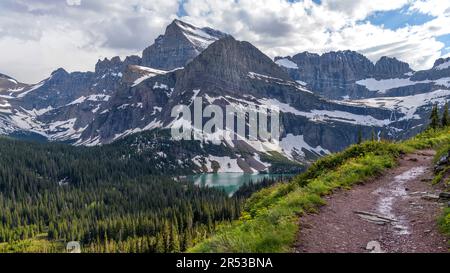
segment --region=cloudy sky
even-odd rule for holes
[[[0,72],[14,77],[23,82],[32,83],[47,77],[55,68],[62,67],[69,71],[92,71],[98,58],[138,54],[158,36],[173,19],[178,18],[199,26],[209,26],[230,33],[238,39],[250,41],[271,57],[279,55],[290,55],[304,51],[321,53],[333,50],[349,49],[359,51],[375,61],[383,55],[396,57],[409,63],[416,69],[425,69],[431,67],[437,58],[450,55],[450,1],[440,0],[284,0],[78,0],[0,0]]]

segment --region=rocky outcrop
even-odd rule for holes
[[[338,99],[347,96],[364,97],[365,91],[354,84],[358,80],[365,78],[373,74],[374,66],[372,62],[362,55],[353,51],[340,51],[336,52],[331,52],[320,55],[306,52],[298,54],[290,58],[298,67],[298,69],[287,69],[290,75],[296,80],[307,83],[308,88],[315,91],[318,94],[328,98]],[[274,60],[279,60],[279,57]],[[357,95],[362,94],[362,96]]]
[[[245,106],[249,104],[259,104],[264,103],[270,108],[278,104],[283,107],[282,114],[282,138],[289,136],[302,139],[312,147],[322,147],[324,151],[337,151],[356,141],[358,131],[362,131],[364,135],[369,136],[374,125],[354,119],[369,117],[372,119],[381,121],[390,117],[392,111],[363,107],[357,107],[329,102],[313,94],[291,79],[286,72],[250,43],[237,41],[231,37],[227,37],[214,43],[198,56],[188,63],[184,69],[149,78],[136,86],[122,89],[112,98],[107,107],[110,111],[101,115],[83,132],[81,143],[98,139],[102,142],[109,142],[121,136],[157,125],[165,128],[175,120],[170,116],[172,107],[179,104],[190,105],[194,97],[202,97],[205,104],[214,104],[223,107],[230,104]],[[293,156],[301,162],[319,156],[309,148],[304,150],[300,146]],[[256,149],[250,145],[249,151],[256,153]],[[379,124],[374,126],[381,130],[383,125]],[[293,151],[285,151],[289,154]],[[317,115],[312,114],[316,111]]]
[[[20,83],[16,80],[13,78],[6,75],[0,73],[0,93],[3,91],[8,92],[8,90],[12,90],[21,88],[27,86],[24,84]]]
[[[275,58],[278,64],[282,67],[290,74],[292,78],[303,83],[310,89],[316,93],[327,98],[336,100],[349,99],[358,99],[388,96],[390,97],[416,95],[417,94],[431,92],[443,88],[450,88],[450,84],[447,84],[441,80],[450,77],[450,61],[443,59],[437,61],[432,69],[416,72],[411,69],[409,64],[390,57],[382,57],[374,64],[364,56],[354,51],[339,51],[327,53],[320,55],[306,52],[298,54],[292,57],[279,57]]]
[[[378,79],[401,78],[405,77],[405,73],[406,74],[413,71],[407,63],[400,61],[395,58],[391,58],[385,56],[378,60],[374,67],[373,76]]]
[[[438,80],[444,78],[450,78],[450,58],[446,58],[446,59],[441,58],[441,59],[436,60],[432,69],[417,72],[410,78],[415,81]]]
[[[8,134],[19,130],[41,134],[50,140],[69,142],[78,145],[95,145],[109,143],[133,134],[154,129],[168,129],[176,119],[171,116],[171,111],[175,105],[182,104],[192,106],[193,98],[202,97],[205,105],[214,104],[224,108],[228,105],[236,106],[240,109],[247,109],[249,104],[280,109],[282,136],[276,152],[299,162],[309,162],[327,153],[338,151],[357,141],[359,133],[369,139],[373,131],[380,137],[393,139],[407,137],[421,129],[427,114],[426,106],[413,113],[411,108],[398,110],[398,105],[385,108],[392,101],[382,101],[380,107],[371,107],[375,101],[345,103],[328,100],[318,95],[330,98],[358,98],[377,96],[377,92],[367,88],[359,81],[371,77],[377,81],[395,75],[409,81],[411,72],[408,65],[392,58],[382,58],[376,65],[357,52],[350,51],[332,52],[321,55],[305,53],[273,61],[250,43],[238,41],[226,34],[209,28],[198,28],[180,21],[174,21],[152,46],[144,51],[143,57],[135,56],[99,60],[93,72],[68,72],[61,68],[53,72],[49,78],[35,85],[27,86],[15,93],[0,91],[0,127],[9,129],[0,132]],[[255,142],[246,141],[222,142],[216,150],[226,149],[227,153],[218,154],[214,149],[202,152],[202,158],[208,155],[231,156],[243,170],[263,170],[265,165],[257,157],[266,155],[267,140],[259,139]],[[396,94],[407,95],[417,92],[423,92],[423,88],[435,88],[434,83],[428,82],[407,87],[385,90],[388,95]],[[445,71],[445,60],[437,62],[434,71]],[[14,84],[14,80],[0,75],[0,83]],[[217,158],[202,159],[217,162]]]
[[[197,56],[210,45],[210,44],[219,39],[227,36],[227,35],[219,31],[208,28],[199,28],[187,23],[175,19],[166,29],[165,34],[160,36],[156,39],[154,44],[144,50],[142,56],[142,65],[158,69],[167,70],[183,67],[191,60]]]

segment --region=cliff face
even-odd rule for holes
[[[302,83],[307,87],[322,96],[335,100],[372,98],[376,97],[391,96],[391,97],[413,95],[431,92],[443,88],[448,88],[447,84],[443,84],[442,80],[450,76],[448,68],[444,59],[438,60],[432,69],[418,72],[413,71],[407,63],[400,61],[395,58],[383,57],[374,64],[364,56],[354,51],[340,51],[336,52],[332,52],[321,55],[305,52],[289,57],[278,57],[274,60],[289,73],[292,78]]]
[[[199,28],[184,22],[175,19],[166,29],[165,34],[160,36],[156,39],[154,44],[144,50],[142,57],[142,65],[149,67],[165,70],[171,70],[177,68],[183,67],[190,61],[197,56],[212,43],[217,40],[226,37],[227,35],[219,31],[208,28]]]
[[[395,58],[385,57],[385,56],[378,60],[374,67],[373,73],[373,77],[381,79],[398,78],[404,77],[404,75],[408,73],[413,71],[407,63],[403,62],[400,61]]]

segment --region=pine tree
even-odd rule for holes
[[[430,117],[430,121],[429,128],[433,129],[437,129],[439,126],[439,117],[438,108],[437,104],[433,106],[432,111]]]
[[[358,135],[357,144],[361,144],[362,142],[362,132],[361,127],[358,132]]]
[[[450,125],[449,108],[448,102],[447,102],[444,107],[444,110],[441,122],[442,126],[445,127]]]
[[[169,252],[174,253],[179,253],[180,251],[180,242],[178,233],[176,227],[175,228],[172,224],[171,228],[170,239]]]

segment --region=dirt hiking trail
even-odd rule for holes
[[[355,186],[350,190],[340,190],[326,198],[327,204],[320,209],[318,214],[310,214],[302,216],[299,222],[300,229],[295,247],[295,252],[300,253],[349,253],[368,252],[418,253],[448,252],[447,240],[438,230],[436,220],[442,210],[443,204],[436,201],[432,195],[439,193],[439,189],[431,185],[431,180],[433,176],[433,150],[425,150],[401,157],[396,167],[386,171],[383,175],[365,183]]]

